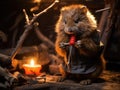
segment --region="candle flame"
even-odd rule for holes
[[[34,66],[34,61],[35,60],[31,59],[30,64],[30,66]]]

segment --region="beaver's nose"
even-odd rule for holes
[[[73,32],[72,28],[69,28],[68,30],[69,32]]]

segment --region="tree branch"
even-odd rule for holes
[[[51,8],[57,3],[59,2],[59,0],[55,0],[50,6],[39,13],[38,14],[34,14],[34,16],[30,21],[27,14],[25,11],[26,10],[23,10],[24,12],[27,23],[26,28],[24,32],[20,38],[14,51],[12,52],[11,59],[14,59],[15,56],[18,52],[22,46],[23,43],[30,30],[33,28],[33,25],[37,18],[42,14],[46,12]]]

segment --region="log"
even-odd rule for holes
[[[116,25],[115,24],[117,20],[116,18],[117,16],[117,9],[119,6],[119,0],[105,0],[107,4],[108,3],[109,3],[111,8],[110,11],[109,16],[108,14],[109,18],[107,18],[106,22],[107,20],[106,24],[107,23],[105,28],[102,34],[101,41],[103,41],[105,48],[104,46],[104,51],[103,52],[105,57],[106,52],[105,54],[105,52],[110,49],[107,48],[110,46],[111,41],[111,37],[113,33],[115,30],[114,26],[115,28]],[[111,2],[110,3],[110,1],[111,1]]]
[[[11,64],[12,63],[12,65],[15,69],[19,64],[19,68],[23,68],[21,67],[23,63],[25,63],[32,58],[36,58],[38,63],[40,63],[42,65],[46,65],[52,60],[48,53],[48,48],[43,44],[42,44],[38,46],[24,47],[22,47],[21,50],[20,50],[12,61],[11,63],[11,60],[9,55],[11,55],[11,54],[14,49],[14,48],[4,50],[6,49],[4,49],[2,50],[1,48],[0,53],[3,53],[1,54],[0,55],[0,65],[4,67],[10,66]]]
[[[29,53],[38,52],[39,51],[37,47],[38,46],[32,46],[30,47],[22,47],[18,53],[16,54],[19,55],[23,55]],[[10,56],[12,52],[15,48],[11,48],[9,49],[2,49],[1,48],[0,53],[2,53],[0,56],[4,58],[6,58]]]
[[[6,80],[7,81],[8,81],[10,85],[12,85],[16,83],[17,81],[17,80],[8,70],[3,68],[0,66],[0,76],[3,76]]]
[[[105,29],[107,25],[108,22],[107,21],[109,17],[108,18],[109,14],[109,10],[107,10],[103,12],[100,20],[98,28],[100,31],[100,35],[102,43],[105,44],[106,40],[105,42],[106,39],[105,39],[107,35],[106,36],[107,32],[106,30],[105,32]],[[110,7],[110,4],[106,4],[108,5],[105,5],[105,8]]]
[[[10,56],[0,53],[0,58],[9,59],[10,57]]]
[[[28,53],[34,53],[39,52],[46,49],[47,50],[46,46],[45,46],[42,44],[38,46],[34,46],[22,47],[18,53],[16,54],[19,55],[24,55]],[[10,56],[12,52],[15,48],[11,48],[9,49],[0,49],[0,54],[1,52],[0,57],[6,58],[10,57]]]

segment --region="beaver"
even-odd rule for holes
[[[100,75],[105,68],[105,61],[101,53],[102,50],[100,44],[100,40],[99,33],[97,29],[97,23],[94,16],[92,14],[86,6],[82,4],[73,4],[75,5],[71,5],[62,7],[59,18],[56,24],[55,30],[57,34],[55,44],[55,49],[58,54],[59,55],[64,58],[64,63],[60,64],[59,66],[60,72],[62,75],[62,77],[57,81],[62,81],[66,78],[68,77],[77,78],[77,80],[80,80],[80,84],[89,84]],[[72,44],[68,42],[70,42],[71,37],[73,37]]]

